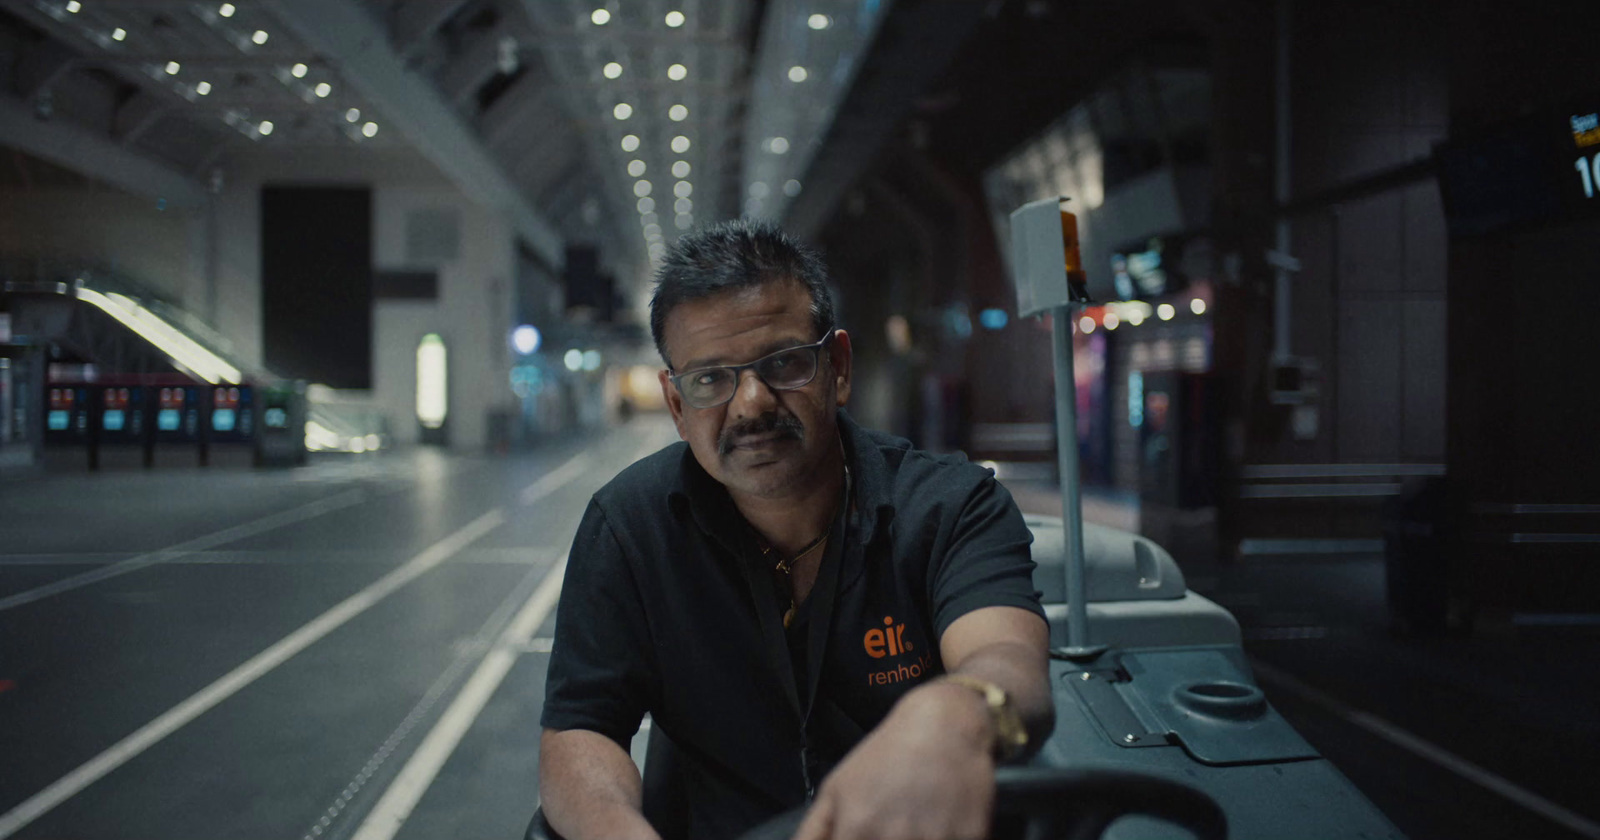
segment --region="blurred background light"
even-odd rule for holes
[[[515,328],[512,333],[512,343],[517,352],[523,355],[530,355],[538,350],[541,340],[541,333],[535,326],[524,324]]]
[[[447,395],[447,349],[441,337],[433,332],[422,337],[416,352],[417,385],[416,396],[416,414],[419,421],[425,428],[434,429],[441,428],[448,414]]]

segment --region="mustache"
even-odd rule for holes
[[[804,426],[797,418],[787,415],[782,416],[771,413],[724,428],[718,438],[718,451],[720,455],[727,455],[732,451],[740,438],[776,432],[785,437],[802,438],[804,431]]]

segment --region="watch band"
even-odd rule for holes
[[[1029,741],[1027,730],[1015,710],[1005,689],[993,682],[962,674],[947,674],[944,679],[975,691],[984,699],[994,730],[993,750],[997,762],[1004,763],[1020,756],[1027,748]]]

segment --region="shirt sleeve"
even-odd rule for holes
[[[650,704],[655,671],[646,615],[632,571],[602,509],[592,500],[577,532],[570,554],[558,607],[553,648],[548,670],[541,725],[552,730],[584,729],[606,735],[626,750]]]
[[[1044,618],[1039,595],[1033,584],[1034,563],[1029,549],[1033,538],[1009,492],[991,476],[986,476],[966,499],[944,550],[932,559],[929,584],[936,634],[941,637],[954,621],[969,612],[990,606],[1012,606],[1030,611]]]

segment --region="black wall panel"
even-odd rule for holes
[[[263,187],[261,198],[262,305],[264,362],[279,373],[339,388],[371,388],[373,274],[371,256],[371,190],[364,187],[276,187]]]

